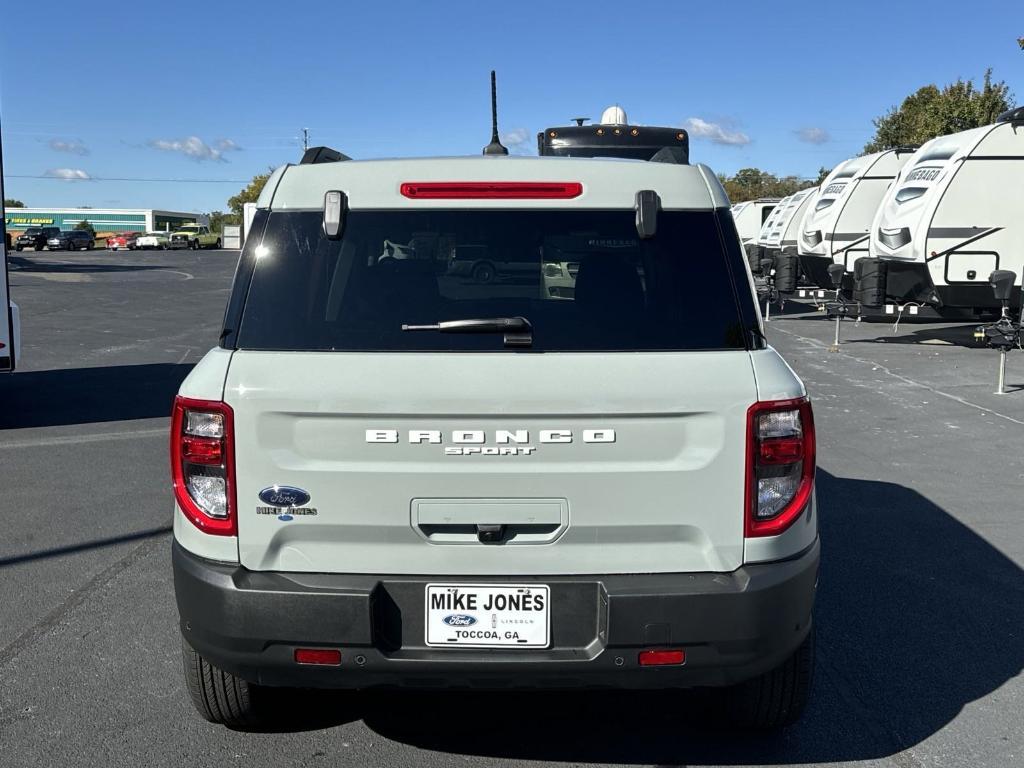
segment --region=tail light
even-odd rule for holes
[[[748,411],[745,536],[750,537],[779,535],[793,524],[810,502],[815,472],[815,436],[811,403],[805,398],[755,403]]]
[[[171,460],[174,495],[179,507],[188,519],[201,530],[210,534],[231,536],[237,534],[237,503],[235,495],[235,485],[233,431],[233,411],[224,402],[199,400],[177,397],[174,404],[171,428]]]

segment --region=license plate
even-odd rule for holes
[[[530,648],[545,648],[549,646],[550,618],[550,593],[548,585],[462,584],[428,584],[426,588],[426,645],[431,646],[503,648],[509,647]]]

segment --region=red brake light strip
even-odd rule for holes
[[[400,192],[404,197],[412,199],[572,199],[582,195],[583,185],[578,182],[405,182],[400,185]]]

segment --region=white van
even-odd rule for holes
[[[987,279],[996,268],[1024,274],[1024,106],[1004,113],[991,125],[939,137],[925,144],[910,158],[899,180],[887,193],[871,225],[870,256],[884,261],[885,294],[896,303],[915,302],[930,305],[950,315],[991,313],[1000,309]],[[1020,302],[1019,286],[1012,303]]]
[[[819,287],[832,288],[827,269],[832,263],[843,264],[847,272],[852,272],[855,259],[867,256],[871,222],[884,195],[916,148],[898,148],[850,159],[837,166],[821,185],[821,192],[812,208],[808,209],[801,226],[798,248],[802,270],[808,279]]]
[[[3,316],[0,320],[0,373],[13,371],[20,354],[20,322],[18,305],[10,301],[7,258],[7,236],[5,227],[0,226],[2,237],[0,241],[0,263],[2,267],[0,274],[0,306]]]

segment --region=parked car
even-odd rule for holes
[[[170,241],[168,233],[164,232],[154,231],[141,234],[135,239],[135,248],[143,250],[148,249],[157,249],[166,250],[169,246]]]
[[[86,230],[69,230],[60,232],[56,235],[50,237],[47,241],[47,247],[51,250],[93,250],[95,242],[92,233]]]
[[[15,250],[21,252],[25,247],[30,247],[36,250],[42,250],[47,244],[49,238],[59,235],[60,231],[59,227],[42,227],[34,226],[28,228],[18,236],[15,242]]]
[[[106,240],[106,245],[108,249],[113,250],[125,249],[132,250],[136,248],[136,241],[139,235],[137,232],[124,232],[110,236]]]
[[[235,727],[255,726],[296,688],[440,687],[639,688],[726,687],[722,710],[756,728],[780,728],[800,718],[812,684],[814,599],[819,559],[812,410],[805,388],[783,359],[768,345],[725,190],[707,166],[609,159],[484,157],[287,165],[272,175],[238,265],[219,342],[182,382],[170,422],[175,534],[172,559],[188,692],[203,718]],[[515,271],[514,280],[453,279],[409,244],[440,241],[433,261],[497,265],[490,278]],[[541,292],[544,269],[579,262],[571,294]],[[381,242],[400,245],[381,259]]]
[[[221,248],[221,240],[219,235],[211,231],[207,225],[189,224],[180,228],[171,235],[170,242],[170,248],[188,248],[192,249],[207,248]]]

